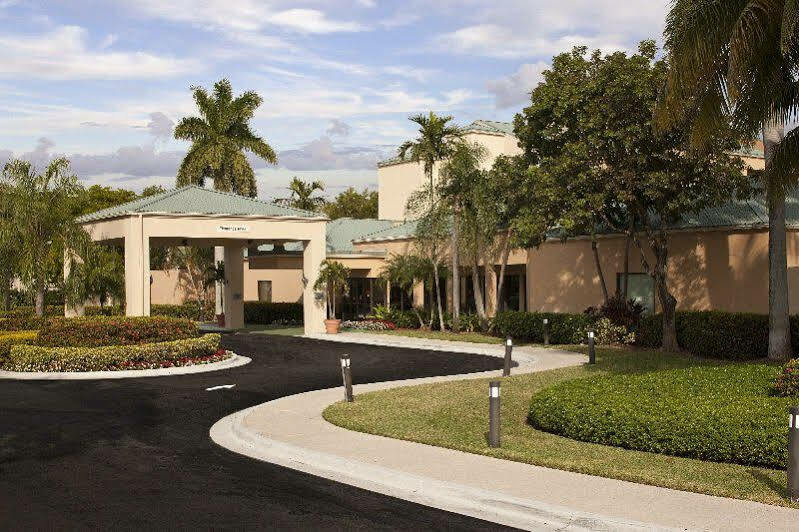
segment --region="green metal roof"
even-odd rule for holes
[[[281,206],[271,203],[230,193],[218,191],[192,185],[165,192],[85,215],[79,218],[78,222],[83,223],[109,219],[132,214],[162,213],[181,214],[229,215],[240,215],[269,217],[324,218],[321,214]]]
[[[392,227],[394,222],[387,220],[341,218],[328,222],[326,236],[328,253],[357,253],[353,246],[353,241],[361,238],[366,235],[381,231]]]
[[[383,241],[413,238],[417,225],[417,221],[408,221],[410,222],[399,223],[399,224],[392,222],[391,226],[378,231],[363,235],[359,238],[357,238],[353,241],[358,242]]]

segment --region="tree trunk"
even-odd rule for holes
[[[476,311],[481,322],[481,329],[486,321],[486,316],[481,284],[479,280],[479,268],[477,256],[475,255],[472,260],[472,280],[474,296]]]
[[[768,358],[777,361],[788,360],[791,355],[791,342],[789,320],[785,208],[785,193],[772,180],[768,179],[768,173],[776,146],[782,141],[784,134],[783,124],[775,124],[764,128],[763,132],[766,164],[766,184],[769,213],[769,333]]]
[[[503,250],[501,260],[501,264],[497,288],[497,311],[506,310],[503,299],[504,283],[506,272],[511,246],[510,247],[511,235],[510,229],[508,230],[505,235],[503,243]]]
[[[451,245],[452,281],[452,300],[453,304],[452,313],[452,331],[456,333],[460,333],[460,286],[459,267],[458,244],[458,239],[459,207],[456,199],[455,205],[451,238]]]
[[[43,282],[36,281],[35,308],[36,316],[40,317],[44,316],[45,289]]]
[[[676,307],[677,299],[669,292],[667,281],[668,249],[667,237],[665,233],[661,231],[656,241],[654,241],[652,246],[655,256],[656,261],[654,275],[656,287],[663,311],[663,327],[662,331],[663,337],[662,350],[669,352],[675,352],[680,350],[677,339],[676,328]]]
[[[626,302],[629,300],[628,292],[629,282],[629,263],[630,249],[632,244],[634,228],[634,218],[630,217],[629,229],[625,245],[624,265],[623,274],[623,279],[622,300]]]
[[[438,270],[438,266],[437,261],[434,260],[433,264],[434,268],[434,274],[435,278],[434,280],[435,294],[438,313],[439,322],[440,330],[445,331],[446,329],[444,319],[441,297],[440,288],[440,282]]]
[[[598,246],[595,235],[592,235],[592,240],[591,245],[592,251],[594,258],[596,270],[599,278],[602,293],[605,303],[608,299],[608,293],[600,261],[598,250]]]

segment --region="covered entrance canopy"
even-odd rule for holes
[[[150,314],[150,246],[173,246],[224,247],[226,283],[224,287],[225,328],[236,329],[244,326],[243,300],[244,249],[259,245],[301,241],[303,248],[303,281],[304,325],[306,334],[324,331],[325,308],[325,293],[313,291],[313,285],[318,276],[320,264],[326,257],[326,218],[315,213],[284,207],[254,199],[194,186],[188,186],[138,200],[83,216],[78,220],[94,241],[124,245],[126,315],[131,316],[145,316]],[[68,315],[77,315],[82,309],[67,309]]]

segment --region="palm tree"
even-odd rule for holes
[[[69,161],[63,157],[50,162],[44,172],[38,173],[29,161],[14,160],[6,163],[3,170],[4,206],[4,216],[14,229],[20,277],[35,292],[35,308],[37,316],[43,316],[45,294],[52,278],[51,273],[61,267],[65,251],[86,249],[89,236],[75,220],[74,209],[82,189],[75,175],[71,173]]]
[[[192,141],[192,145],[184,158],[177,175],[177,187],[192,184],[204,185],[205,178],[212,178],[215,189],[252,197],[258,196],[254,172],[244,152],[249,152],[272,164],[277,163],[277,157],[271,146],[251,130],[249,123],[263,99],[254,91],[247,91],[233,99],[231,83],[225,78],[214,84],[213,94],[209,94],[203,87],[191,86],[200,117],[184,117],[175,128],[174,135],[176,139]]]
[[[674,0],[666,25],[665,37],[670,63],[667,85],[658,110],[658,122],[661,127],[682,127],[687,119],[692,127],[692,141],[698,146],[705,144],[715,131],[731,123],[745,140],[763,136],[766,164],[764,176],[769,216],[769,359],[786,360],[791,354],[788,299],[785,206],[785,191],[796,185],[799,168],[799,133],[796,129],[785,135],[783,124],[799,111],[799,93],[794,76],[799,54],[799,14],[795,0],[744,0],[729,2]]]
[[[408,118],[413,122],[419,125],[419,135],[415,141],[407,141],[400,146],[398,154],[401,159],[421,163],[429,182],[430,192],[430,211],[434,209],[435,200],[434,171],[435,164],[448,158],[452,155],[458,142],[463,137],[463,131],[459,127],[447,124],[454,119],[450,116],[439,116],[431,111],[428,115],[420,114]],[[436,258],[435,247],[431,253],[431,260],[435,271],[434,280],[436,298],[441,331],[445,330],[439,277],[438,272],[438,262]],[[457,252],[453,247],[451,251],[453,255]],[[453,245],[458,234],[452,238]],[[457,270],[453,274],[457,276]],[[456,287],[457,281],[453,281]]]
[[[314,285],[314,290],[323,290],[327,293],[328,317],[331,321],[336,319],[336,301],[339,294],[348,295],[349,291],[349,286],[348,281],[351,274],[350,269],[343,264],[337,261],[326,259],[321,264],[319,275]]]
[[[325,205],[325,198],[312,195],[317,191],[324,191],[324,184],[320,181],[307,182],[300,179],[295,176],[290,183],[288,189],[290,192],[290,197],[279,199],[275,202],[281,205],[303,210],[315,212],[319,211]]]

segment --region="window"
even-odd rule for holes
[[[258,300],[262,302],[272,302],[272,280],[258,280]]]
[[[645,314],[653,314],[655,310],[655,302],[654,279],[649,275],[645,273],[630,273],[628,276],[628,299],[632,299],[641,304],[645,310]],[[617,289],[619,293],[623,293],[624,283],[624,273],[617,273]]]

